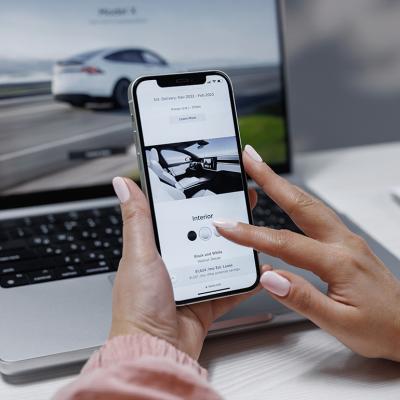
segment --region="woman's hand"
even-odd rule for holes
[[[261,283],[275,299],[308,318],[321,328],[329,332],[354,351],[367,357],[380,357],[400,361],[400,283],[374,254],[363,239],[350,231],[332,210],[316,199],[274,173],[263,161],[251,146],[246,146],[243,157],[246,172],[292,219],[307,236],[284,230],[276,230],[228,221],[214,221],[221,235],[235,242],[279,258],[294,266],[312,271],[328,284],[327,295],[323,294],[300,276],[283,270],[268,271],[261,276]]]
[[[196,360],[199,356],[205,337],[212,322],[246,298],[252,295],[254,291],[246,294],[177,308],[174,301],[172,285],[168,273],[156,247],[150,210],[146,198],[137,185],[129,179],[117,177],[113,181],[114,187],[121,204],[123,223],[123,253],[115,280],[113,291],[113,301],[112,322],[110,337],[141,332],[147,333],[165,340],[188,354]],[[251,204],[256,204],[256,194],[253,190],[250,194]]]

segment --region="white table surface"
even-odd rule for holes
[[[400,398],[400,364],[382,360],[369,360],[355,355],[329,335],[307,322],[289,326],[207,340],[200,360],[201,364],[209,369],[211,382],[226,399],[299,399],[347,399],[383,399],[388,400]],[[400,142],[375,146],[370,146],[298,155],[295,166],[298,173],[303,176],[313,190],[355,221],[400,258],[400,206],[390,197],[390,188],[400,184]],[[55,378],[40,374],[29,383],[8,382],[4,377],[0,379],[0,399],[48,399],[60,387],[74,379],[74,375]]]

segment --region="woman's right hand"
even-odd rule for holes
[[[326,296],[299,275],[283,270],[266,271],[261,278],[261,283],[276,300],[308,318],[321,328],[329,332],[354,351],[367,357],[380,357],[400,361],[400,283],[383,263],[372,251],[364,240],[350,231],[333,211],[321,202],[277,175],[265,164],[252,147],[246,146],[243,157],[246,172],[292,219],[303,231],[307,236],[302,235],[285,230],[277,230],[229,221],[218,220],[214,222],[220,232],[225,238],[279,258],[295,266],[312,271],[328,284],[328,290]]]

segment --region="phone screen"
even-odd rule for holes
[[[155,79],[141,81],[137,86],[136,97],[142,145],[143,164],[145,169],[149,199],[152,209],[159,249],[171,278],[176,302],[181,303],[236,293],[250,289],[256,285],[258,277],[258,263],[256,253],[251,249],[235,244],[220,236],[212,223],[213,219],[221,218],[249,223],[250,208],[245,194],[247,187],[242,169],[239,135],[230,84],[223,75],[207,75],[204,83],[192,85],[160,87]]]

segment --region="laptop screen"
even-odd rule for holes
[[[107,2],[98,0],[58,2],[47,0],[36,2],[22,0],[15,2],[9,0],[2,7],[0,30],[1,41],[0,48],[0,196],[47,193],[50,202],[52,193],[74,189],[84,189],[108,187],[113,176],[122,175],[138,179],[137,162],[132,138],[130,117],[127,108],[127,89],[129,82],[141,75],[212,69],[218,69],[227,73],[232,80],[236,99],[242,143],[251,143],[274,168],[284,170],[288,165],[288,155],[284,97],[282,81],[278,9],[275,0],[218,1],[202,2],[142,0]]]

